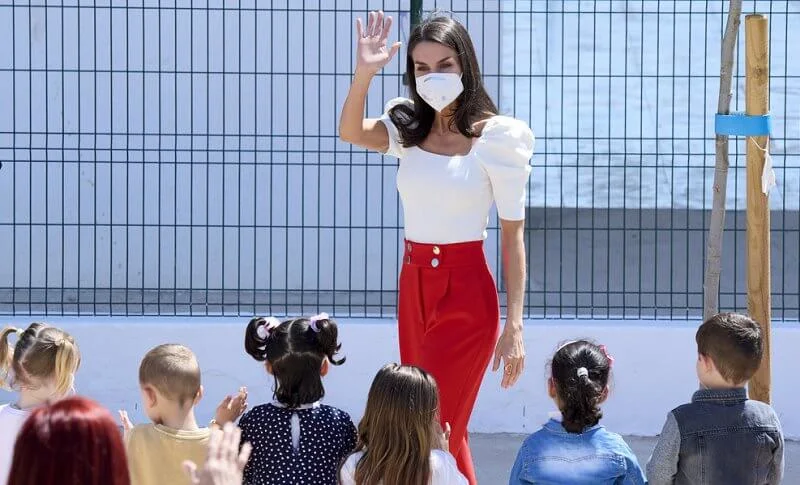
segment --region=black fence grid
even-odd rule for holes
[[[338,114],[349,87],[354,61],[354,19],[378,8],[396,17],[394,36],[406,41],[410,27],[411,0],[246,0],[0,1],[0,315],[231,315],[311,313],[322,309],[338,316],[394,316],[402,236],[402,211],[395,187],[396,160],[342,143],[337,136]],[[424,0],[423,11],[444,10],[466,23],[479,53],[484,79],[501,112],[528,121],[537,137],[529,195],[526,241],[530,260],[525,314],[531,318],[694,319],[702,315],[702,286],[714,162],[713,121],[719,83],[720,48],[728,1],[618,0],[614,1]],[[770,20],[771,108],[774,121],[771,151],[779,186],[771,192],[773,317],[796,321],[800,315],[800,60],[787,54],[799,41],[800,4],[790,1],[745,1],[745,11],[767,14]],[[746,310],[744,140],[732,139],[720,307]],[[375,79],[367,103],[368,116],[378,116],[386,100],[403,94],[404,49]],[[744,28],[742,24],[735,80],[734,109],[744,109]],[[492,216],[486,248],[503,291],[496,218]]]

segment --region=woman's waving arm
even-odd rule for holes
[[[392,18],[388,16],[384,18],[383,12],[370,12],[366,29],[364,29],[360,17],[356,22],[357,45],[356,66],[352,84],[341,113],[339,125],[339,137],[343,141],[376,151],[385,152],[390,148],[389,132],[383,122],[376,118],[365,118],[364,114],[366,97],[372,78],[381,69],[396,55],[400,47],[400,42],[395,42],[389,48],[387,40],[392,24]]]

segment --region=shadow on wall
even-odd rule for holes
[[[529,255],[529,285],[528,303],[531,315],[556,316],[648,318],[696,318],[702,316],[706,238],[711,211],[693,210],[583,209],[531,208],[528,213],[526,242]],[[774,318],[792,320],[799,318],[800,258],[800,214],[796,210],[771,213],[772,299]],[[727,211],[723,246],[720,308],[746,310],[746,215],[744,211]]]

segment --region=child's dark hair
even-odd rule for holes
[[[553,357],[551,365],[552,376],[561,409],[563,426],[570,433],[580,433],[588,427],[596,425],[602,417],[600,405],[604,398],[609,377],[612,360],[606,352],[604,347],[586,340],[577,340],[561,346]]]
[[[720,374],[725,380],[733,384],[741,384],[749,380],[759,368],[763,355],[763,343],[760,326],[748,316],[732,313],[720,313],[710,318],[699,327],[696,334],[698,353],[711,358]]]
[[[245,348],[248,354],[256,360],[269,362],[275,379],[274,398],[289,408],[294,408],[320,400],[325,393],[321,377],[321,368],[325,357],[332,365],[340,365],[345,362],[345,358],[338,359],[334,358],[342,346],[338,342],[338,330],[335,322],[323,314],[323,316],[291,319],[279,323],[272,318],[254,317],[248,324],[245,337]]]

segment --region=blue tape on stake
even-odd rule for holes
[[[728,115],[716,114],[715,121],[715,131],[718,135],[741,136],[769,136],[771,133],[771,118],[769,114],[763,115],[749,115],[742,113],[733,113]]]

